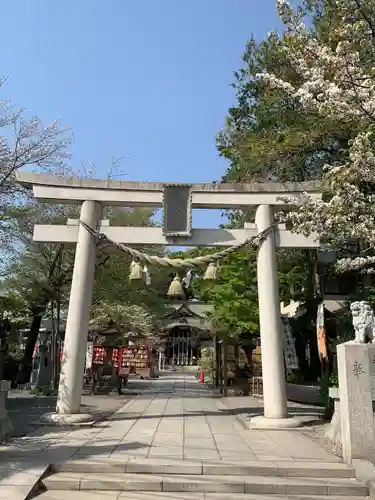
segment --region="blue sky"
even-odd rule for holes
[[[209,182],[220,178],[226,167],[225,161],[219,158],[215,146],[215,135],[222,128],[228,108],[235,100],[230,84],[235,70],[239,68],[245,44],[252,32],[259,40],[278,24],[274,0],[64,0],[2,0],[0,10],[2,21],[0,36],[2,51],[0,73],[9,78],[1,98],[10,98],[17,106],[27,107],[27,114],[39,116],[45,122],[61,116],[62,124],[74,126],[75,143],[72,149],[74,164],[93,162],[101,176],[105,175],[113,157],[124,157],[122,168],[129,180],[155,181]],[[194,222],[194,226],[207,227],[220,221],[218,215],[201,213]]]

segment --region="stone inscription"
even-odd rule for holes
[[[364,372],[362,365],[362,364],[357,361],[355,361],[353,365],[353,375],[358,379]]]

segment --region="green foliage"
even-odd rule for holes
[[[205,374],[205,378],[207,375],[210,379],[211,378],[213,377],[213,373],[215,368],[214,351],[212,348],[206,348],[202,350],[200,359],[198,361],[199,366],[203,367]]]
[[[322,165],[338,161],[347,155],[349,142],[356,134],[355,126],[350,126],[333,120],[314,111],[303,108],[295,99],[291,99],[283,90],[269,86],[265,81],[256,77],[260,73],[270,73],[298,87],[301,78],[296,71],[292,59],[286,53],[284,46],[289,43],[290,33],[285,33],[279,37],[271,34],[266,40],[260,41],[251,38],[247,44],[243,55],[241,68],[235,72],[233,85],[236,95],[236,104],[229,109],[225,128],[217,135],[217,147],[221,156],[228,160],[229,165],[222,178],[223,182],[303,181],[322,178]],[[316,282],[314,278],[314,251],[297,249],[292,251],[279,250],[279,276],[281,300],[297,300],[303,302],[311,301],[317,291]],[[337,3],[332,0],[306,0],[301,2],[300,15],[309,17],[307,24],[323,39],[330,39],[333,28],[339,21],[335,7]],[[228,212],[230,228],[242,228],[245,221],[254,222],[254,208],[245,212],[238,210]]]
[[[251,335],[255,335],[258,333],[259,323],[257,293],[257,280],[255,260],[255,252],[252,250],[242,250],[228,258],[220,267],[220,280],[215,284],[211,285],[210,291],[214,308],[214,313],[213,317],[214,323],[220,333],[235,338],[245,332]]]
[[[206,281],[202,279],[205,269],[197,273],[191,283],[191,287],[188,291],[188,295],[213,304],[212,322],[217,332],[222,336],[226,336],[237,342],[245,337],[251,337],[259,335],[258,299],[257,284],[256,257],[256,249],[249,247],[233,254],[219,263],[219,280],[214,282]],[[298,299],[301,294],[300,290],[308,286],[308,262],[297,254],[297,258],[292,252],[285,252],[280,260],[279,275],[281,300]],[[197,248],[184,252],[179,252],[172,255],[174,257],[195,257],[212,253],[213,249],[203,248]]]
[[[229,109],[226,128],[218,134],[217,143],[220,154],[231,162],[223,178],[223,182],[246,182],[278,179],[282,181],[301,181],[321,177],[321,168],[324,163],[335,160],[344,155],[350,139],[355,131],[312,112],[308,112],[281,90],[272,88],[255,77],[258,73],[269,72],[298,86],[300,77],[296,72],[291,60],[283,49],[283,44],[288,42],[288,33],[280,37],[273,36],[257,43],[253,37],[247,44],[242,59],[242,67],[234,73],[235,80],[233,84],[236,94],[237,104]],[[328,37],[337,19],[331,6],[332,2],[308,1],[303,4],[303,12],[308,15],[313,29],[317,31],[322,38]]]
[[[211,318],[215,328],[220,335],[235,339],[244,332],[249,332],[250,335],[255,335],[258,330],[258,317],[256,271],[254,250],[248,249],[237,252],[220,262],[219,273],[219,281],[212,282],[203,280],[205,269],[195,274],[191,284],[191,295],[203,301],[213,303],[214,309]],[[185,252],[179,252],[172,255],[174,257],[194,257],[211,253],[214,251],[208,248],[198,248]]]
[[[331,419],[333,412],[333,404],[329,396],[329,387],[338,387],[338,379],[337,375],[326,373],[319,380],[319,397],[321,404],[325,409],[325,417],[329,420]]]
[[[155,330],[158,324],[157,318],[164,314],[168,277],[162,269],[154,268],[148,269],[152,276],[151,285],[146,286],[144,282],[129,282],[129,270],[132,258],[127,253],[115,248],[109,248],[101,265],[97,267],[93,290],[92,313],[90,323],[92,327],[106,329],[110,326],[116,329],[122,334],[131,331],[145,334]],[[108,215],[112,225],[121,226],[152,226],[153,211],[142,209],[138,209],[128,212],[113,208]],[[150,254],[163,255],[163,248],[149,248],[139,249]]]
[[[49,314],[49,304],[59,302],[61,310],[66,310],[68,306],[74,259],[74,248],[61,245],[39,243],[32,240],[33,224],[65,223],[68,217],[75,218],[79,216],[76,207],[39,205],[33,202],[27,207],[13,207],[8,213],[8,226],[11,237],[7,243],[8,252],[14,259],[4,270],[5,279],[1,282],[0,295],[0,305],[13,324],[20,324],[29,330],[23,362],[25,374],[29,370],[34,347],[39,331],[41,320]],[[154,292],[158,283],[154,281],[153,287],[136,287],[129,282],[129,272],[130,260],[127,254],[113,249],[100,247],[97,252],[96,274],[93,295],[93,318],[98,320],[97,324],[105,329],[105,317],[112,324],[118,324],[120,333],[123,328],[135,331],[145,331],[149,325],[153,325],[156,312],[160,306],[160,300],[155,298]],[[113,209],[104,214],[116,225],[131,226],[142,226],[151,224],[152,211],[139,209],[128,211]],[[152,249],[160,253],[162,249]]]
[[[39,387],[36,387],[30,391],[31,394],[37,396],[42,396],[46,397],[55,395],[56,391],[54,391],[51,387],[47,386],[43,386]]]

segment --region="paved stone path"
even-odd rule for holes
[[[37,396],[32,394],[28,391],[19,391],[13,390],[9,395],[7,403],[8,414],[11,420],[14,430],[12,434],[13,437],[19,437],[24,436],[36,430],[41,425],[38,421],[43,414],[55,411],[57,400],[57,396]],[[116,392],[108,395],[83,395],[82,400],[82,404],[88,412],[93,412],[109,414],[121,408],[129,399],[129,397],[123,396],[118,396]]]
[[[23,500],[23,496],[10,496],[12,487],[16,495],[22,490],[22,494],[32,485],[49,464],[67,460],[73,457],[83,459],[105,457],[116,459],[131,457],[208,460],[243,461],[261,461],[282,463],[296,461],[338,462],[339,458],[330,454],[297,430],[285,431],[244,430],[235,417],[229,412],[218,408],[218,401],[204,385],[200,384],[189,374],[169,373],[156,380],[139,395],[126,404],[106,421],[89,428],[66,429],[43,427],[24,437],[14,440],[7,446],[1,447],[0,462],[0,499]]]
[[[13,437],[21,437],[34,431],[40,427],[39,419],[43,414],[55,411],[57,400],[57,396],[37,396],[26,390],[11,390],[8,395],[7,408],[14,430],[12,434]],[[124,406],[130,399],[150,385],[150,381],[135,379],[130,379],[129,385],[123,388],[123,393],[120,397],[116,391],[103,394],[91,394],[91,386],[85,386],[82,395],[82,411],[89,413],[103,414],[105,416],[114,412]]]
[[[199,384],[190,376],[184,374],[170,374],[162,377],[153,383],[150,389],[128,404],[124,410],[116,414],[108,427],[100,432],[93,441],[108,446],[105,453],[114,458],[124,455],[148,457],[158,457],[162,456],[188,459],[219,460],[303,460],[337,461],[336,457],[328,453],[297,431],[282,431],[244,430],[233,415],[218,408],[217,399],[213,397],[207,387]],[[79,456],[88,454],[84,446],[78,452]]]

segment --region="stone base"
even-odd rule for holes
[[[251,418],[250,423],[250,429],[278,429],[282,430],[302,427],[308,424],[317,420],[309,416],[293,416],[279,419],[273,418],[268,418],[262,415]]]
[[[51,413],[46,413],[40,417],[40,423],[49,425],[66,426],[83,426],[93,425],[98,420],[91,414],[82,413],[72,414],[61,414],[53,412]]]

